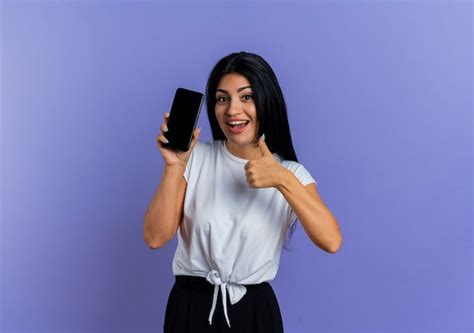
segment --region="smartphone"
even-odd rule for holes
[[[193,137],[193,133],[198,121],[203,100],[203,94],[199,92],[194,91],[183,88],[177,88],[172,104],[170,113],[167,124],[168,130],[164,135],[170,143],[163,143],[164,147],[185,151],[189,150]]]

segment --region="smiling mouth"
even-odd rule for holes
[[[234,128],[239,129],[244,127],[251,121],[245,121],[244,123],[233,125],[229,123],[225,123],[232,128]]]

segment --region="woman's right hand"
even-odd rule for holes
[[[165,144],[166,139],[163,133],[167,131],[167,125],[169,116],[169,112],[164,113],[164,122],[160,126],[160,133],[157,137],[157,144],[161,154],[163,157],[167,166],[181,165],[185,168],[188,161],[192,151],[197,143],[200,132],[200,128],[196,128],[193,133],[193,138],[189,150],[185,152],[185,151],[176,150],[162,146],[164,142]]]

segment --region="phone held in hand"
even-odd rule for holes
[[[177,88],[172,104],[170,113],[167,124],[168,130],[164,135],[170,143],[163,143],[164,147],[176,149],[183,151],[188,151],[192,141],[194,130],[197,124],[203,100],[203,94],[199,92],[194,91],[183,88]]]

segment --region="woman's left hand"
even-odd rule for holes
[[[257,159],[251,160],[245,164],[245,174],[248,185],[252,188],[258,188],[275,187],[279,184],[283,167],[275,160],[271,152],[267,146],[262,136],[257,143],[262,153],[262,157]]]

